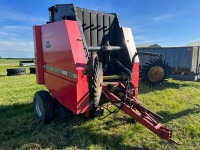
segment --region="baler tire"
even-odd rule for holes
[[[36,68],[34,67],[30,67],[30,74],[36,74]]]
[[[26,74],[26,69],[24,68],[14,68],[12,69],[7,69],[7,76],[19,75]]]
[[[94,66],[94,70],[93,81],[92,89],[93,87],[93,97],[94,101],[93,104],[94,108],[97,108],[99,105],[100,100],[102,91],[103,75],[102,63],[100,62],[96,62]]]
[[[39,120],[43,121],[44,122],[48,122],[52,121],[55,117],[55,108],[54,101],[52,97],[48,91],[47,91],[41,90],[43,91],[39,91],[35,93],[33,101],[34,103],[34,109],[35,117]]]

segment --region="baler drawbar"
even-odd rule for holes
[[[49,8],[49,21],[44,25],[32,27],[34,31],[35,53],[36,73],[37,83],[45,85],[48,91],[39,91],[34,94],[34,110],[36,118],[45,122],[48,122],[54,119],[56,113],[62,116],[69,114],[84,114],[89,118],[93,118],[102,114],[102,109],[105,103],[109,102],[128,115],[136,122],[138,122],[165,140],[180,144],[172,139],[172,131],[163,126],[156,120],[162,117],[148,109],[139,102],[137,98],[138,92],[138,85],[140,78],[147,86],[154,87],[159,86],[166,82],[167,77],[171,74],[170,68],[166,62],[162,60],[162,56],[157,54],[137,52],[134,41],[131,29],[120,26],[118,16],[114,13],[106,13],[77,7],[72,4],[63,4],[53,6]],[[140,69],[139,60],[138,55],[150,55],[156,58],[151,60],[144,66]]]

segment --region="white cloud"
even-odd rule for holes
[[[5,41],[1,40],[0,43],[0,51],[12,51],[25,52],[29,51],[29,52],[33,51],[33,42],[28,40],[24,41],[26,40],[13,39],[11,40],[3,40]]]
[[[158,16],[152,18],[152,20],[156,22],[159,21],[165,21],[170,19],[174,16],[171,14],[166,14]]]
[[[33,52],[33,48],[32,33],[32,28],[31,26],[19,25],[10,25],[6,26],[0,26],[0,55],[2,52],[6,52],[11,54],[8,56],[12,55],[13,52]]]
[[[156,44],[165,42],[167,40],[163,38],[162,38],[155,36],[157,37],[147,36],[141,35],[137,35],[135,36],[134,37],[135,41],[137,44],[152,43],[156,43]]]
[[[0,14],[0,55],[6,57],[14,57],[20,54],[20,57],[33,57],[33,50],[34,46],[33,45],[32,30],[32,26],[35,24],[42,24],[46,22],[48,18],[44,18],[41,16],[33,14],[28,14],[21,12],[15,10],[15,9],[3,6],[0,6],[1,13]]]
[[[3,31],[0,31],[0,37],[3,36],[5,36],[9,34]]]
[[[194,39],[189,42],[200,42],[200,38],[196,38],[198,39]]]
[[[11,25],[7,26],[0,26],[0,40],[8,40],[8,41],[13,38],[16,39],[16,38],[23,39],[30,38],[30,35],[32,35],[32,26],[16,25]]]

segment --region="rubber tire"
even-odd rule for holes
[[[36,68],[34,67],[30,67],[30,74],[36,74]]]
[[[43,91],[39,91],[34,94],[33,102],[34,104],[34,109],[35,117],[39,120],[43,121],[44,122],[48,122],[52,121],[55,117],[55,108],[54,101],[52,97],[48,91],[47,91],[41,90]]]
[[[93,82],[92,89],[93,87],[93,92],[94,106],[96,109],[99,105],[100,99],[101,97],[101,93],[99,96],[98,91],[98,87],[99,81],[98,79],[100,75],[104,76],[103,75],[102,63],[101,62],[97,62],[94,67],[94,71]]]
[[[11,69],[7,69],[7,76],[20,75],[26,74],[26,69],[24,68],[13,68]]]

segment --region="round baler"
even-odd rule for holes
[[[162,119],[162,117],[148,109],[139,102],[137,98],[138,92],[138,84],[140,79],[147,85],[151,87],[155,87],[163,84],[170,73],[170,69],[167,63],[161,60],[162,56],[157,54],[137,52],[134,41],[131,28],[121,27],[119,21],[117,14],[113,13],[106,13],[77,7],[72,4],[53,5],[49,10],[50,15],[47,24],[33,27],[34,32],[35,52],[36,74],[38,84],[45,85],[48,91],[39,91],[34,94],[34,108],[37,119],[48,122],[54,119],[56,112],[60,113],[64,116],[69,113],[78,114],[85,114],[87,117],[92,118],[103,114],[102,106],[106,103],[109,102],[128,115],[135,121],[140,123],[153,132],[165,140],[172,141],[172,131],[161,125],[156,119]],[[150,55],[156,58],[148,63],[143,68],[139,70],[140,65],[138,55]]]

